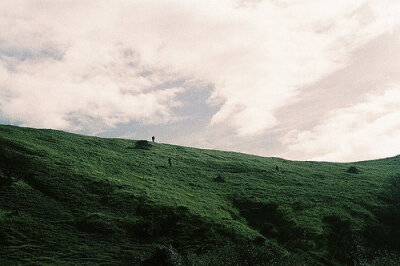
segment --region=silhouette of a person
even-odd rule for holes
[[[169,166],[172,167],[172,160],[170,156],[168,159]]]
[[[152,142],[155,142],[155,138],[156,137],[152,136]]]

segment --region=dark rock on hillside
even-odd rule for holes
[[[149,150],[152,146],[153,145],[146,140],[140,140],[136,142],[135,147],[137,149],[142,149]]]
[[[352,166],[347,169],[347,173],[358,174],[359,172],[359,170],[354,166]]]

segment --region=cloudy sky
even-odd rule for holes
[[[195,147],[229,150],[268,156],[275,156],[299,160],[353,161],[385,157],[400,154],[400,0],[183,0],[126,0],[122,1],[78,0],[43,1],[1,0],[0,5],[0,123],[42,128],[51,128],[92,135],[138,139],[150,139],[154,134],[157,141]]]

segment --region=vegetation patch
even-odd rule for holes
[[[362,178],[352,178],[345,172],[349,164],[321,162],[302,162],[217,151],[138,141],[82,136],[54,130],[41,130],[0,125],[0,265],[85,265],[138,265],[159,263],[189,265],[340,265],[348,264],[365,265],[394,265],[400,260],[399,227],[400,177],[392,173],[400,173],[400,156],[351,164],[362,174]],[[173,167],[168,167],[168,157],[172,157]]]
[[[140,140],[135,143],[135,148],[138,149],[142,149],[147,150],[151,149],[152,145],[151,143],[146,140]]]
[[[354,233],[351,228],[351,224],[348,220],[344,220],[340,217],[335,215],[331,215],[323,218],[324,226],[325,243],[333,259],[335,259],[347,265],[352,264],[354,259],[355,250],[356,246]]]
[[[358,174],[360,172],[358,168],[354,166],[352,166],[347,169],[347,173],[356,174]]]
[[[182,265],[182,256],[170,245],[168,246],[160,246],[155,248],[151,257],[143,261],[143,264],[146,265],[150,266],[155,265]]]
[[[266,202],[254,201],[245,199],[234,200],[234,205],[239,209],[241,216],[245,218],[248,224],[266,238],[275,239],[282,244],[286,244],[293,240],[300,238],[301,234],[301,231],[294,222],[286,218],[285,213],[279,209],[279,204],[272,202]]]
[[[214,182],[221,183],[225,183],[225,178],[220,175],[219,175],[213,179]]]
[[[114,233],[119,230],[118,229],[115,222],[106,215],[99,213],[92,213],[79,217],[75,218],[75,226],[80,230],[84,232],[91,233],[106,234],[110,234]]]
[[[400,250],[400,174],[396,174],[390,181],[386,191],[382,196],[385,200],[386,204],[382,207],[375,210],[375,213],[378,220],[372,221],[367,227],[365,231],[368,241],[373,248],[379,249],[384,253],[387,251]]]

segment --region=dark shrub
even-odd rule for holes
[[[256,245],[260,245],[264,244],[266,239],[265,238],[261,236],[258,236],[254,238],[253,241]]]
[[[143,260],[143,265],[154,265],[167,266],[171,266],[182,265],[182,257],[171,245],[167,247],[165,246],[161,246],[156,248],[150,258],[149,258],[144,261]]]
[[[15,150],[14,151],[12,145],[10,150],[7,146],[7,144],[3,144],[0,139],[0,187],[11,185],[13,181],[21,179],[25,179],[27,175],[31,173],[33,168],[34,168],[34,164],[31,157],[27,156],[28,152],[23,151],[21,152]]]
[[[378,219],[378,222],[373,222],[366,227],[365,234],[370,245],[376,248],[382,248],[390,250],[400,250],[400,174],[398,174],[392,178],[389,184],[387,192],[382,196],[385,200],[386,204],[381,208],[375,211],[375,214]]]
[[[4,174],[0,172],[0,188],[3,187],[4,187],[8,186],[12,184],[12,178],[10,176],[4,175]]]
[[[225,178],[220,175],[217,176],[217,177],[212,180],[215,182],[220,183],[224,183],[225,182]]]
[[[41,192],[46,195],[55,199],[59,199],[60,197],[61,196],[55,192],[54,187],[49,186],[43,179],[40,178],[40,177],[33,174],[28,174],[23,180],[33,188],[40,191]]]
[[[135,147],[137,149],[143,149],[148,150],[153,146],[146,140],[140,140],[136,142]]]
[[[147,238],[153,236],[154,234],[155,227],[153,223],[150,219],[146,220],[142,218],[138,220],[136,220],[128,221],[124,222],[124,226],[130,236],[137,239],[140,238]]]
[[[279,235],[279,231],[278,230],[275,226],[275,225],[269,222],[265,222],[267,223],[262,224],[260,230],[261,234],[266,235],[271,237],[275,237]]]
[[[351,224],[349,220],[344,220],[340,217],[336,215],[332,215],[328,216],[325,216],[322,220],[324,224],[324,231],[327,247],[333,257],[339,261],[343,263],[349,264],[353,260],[352,256],[353,252],[353,233],[351,229]]]
[[[358,174],[359,172],[359,170],[354,166],[352,166],[347,169],[347,173]]]
[[[105,216],[101,214],[96,213],[92,213],[85,216],[76,218],[75,221],[75,226],[78,230],[89,233],[110,234],[114,233],[114,232],[118,231],[116,225]]]
[[[9,180],[13,178],[17,179],[24,178],[28,171],[32,168],[32,164],[31,159],[23,154],[16,152],[3,149],[0,149],[0,171],[5,178]]]
[[[97,180],[93,181],[87,185],[88,189],[92,192],[96,194],[102,195],[106,195],[112,193],[115,189],[115,187],[106,179],[104,180]]]
[[[388,197],[388,201],[390,202],[397,207],[400,207],[400,174],[396,174],[390,181],[389,192]]]
[[[228,243],[223,246],[216,246],[215,248],[208,252],[195,257],[190,258],[190,260],[184,265],[241,265],[245,266],[249,265],[300,265],[299,263],[295,264],[287,264],[277,263],[276,258],[281,254],[277,254],[269,245],[263,244],[256,244],[252,241],[241,240],[234,243]]]
[[[233,203],[235,207],[239,210],[241,216],[246,219],[247,223],[253,228],[257,230],[262,235],[267,238],[274,238],[280,243],[285,243],[293,239],[301,238],[302,232],[293,220],[288,218],[282,210],[278,208],[280,206],[276,203],[270,202],[260,202],[247,199],[235,199]]]

